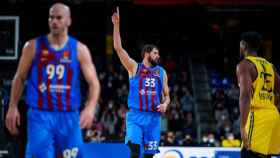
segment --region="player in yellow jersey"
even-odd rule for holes
[[[257,52],[261,44],[261,35],[256,32],[247,32],[242,35],[240,43],[240,55],[242,59],[238,65],[236,71],[240,89],[240,96],[239,100],[240,112],[240,126],[242,141],[243,141],[241,153],[241,158],[257,158],[261,157],[268,158],[272,155],[276,155],[280,153],[280,116],[276,106],[277,105],[276,101],[279,100],[280,88],[280,78],[273,65],[263,58],[257,56]]]

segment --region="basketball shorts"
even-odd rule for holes
[[[35,109],[30,108],[27,115],[27,131],[28,139],[26,151],[25,158],[80,158],[82,154],[81,147],[83,143],[81,131],[79,123],[79,112],[59,112],[43,111]]]
[[[158,146],[159,148],[160,134],[160,113],[146,112],[142,112],[134,110],[130,110],[126,115],[126,136],[125,140],[126,144],[130,141],[135,144],[139,144],[140,146],[140,155],[147,154],[154,154],[159,153]]]
[[[246,129],[248,133],[249,142],[251,146],[251,151],[259,153],[265,155],[272,155],[279,154],[280,152],[280,117],[279,112],[275,109],[276,110],[270,109],[258,109],[256,110],[251,110],[249,114],[246,126]]]

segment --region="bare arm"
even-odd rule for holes
[[[85,107],[81,113],[80,118],[80,126],[82,129],[87,128],[87,129],[91,128],[93,121],[95,118],[95,110],[97,102],[99,97],[100,91],[100,84],[97,75],[95,67],[92,61],[89,49],[83,44],[79,42],[78,45],[78,59],[80,63],[83,74],[89,86],[89,89],[88,98],[85,104],[86,104]]]
[[[166,112],[167,108],[168,104],[169,106],[170,100],[169,89],[168,82],[168,78],[166,72],[164,72],[164,77],[163,90],[162,97],[163,99],[161,105],[159,107],[158,111],[163,113]]]
[[[33,58],[35,54],[35,41],[33,40],[29,41],[24,45],[24,46],[20,60],[18,66],[17,71],[13,79],[12,84],[11,90],[10,105],[8,106],[17,106],[19,100],[22,94],[24,87],[24,83],[26,79],[29,69],[32,63]]]
[[[82,72],[89,86],[89,90],[88,99],[86,103],[87,105],[93,108],[97,103],[99,97],[100,91],[100,84],[97,75],[95,67],[91,59],[90,51],[89,50],[84,44],[80,43],[78,45],[78,57],[81,67]]]
[[[7,111],[5,123],[7,128],[12,135],[14,135],[18,134],[18,130],[17,126],[21,125],[20,124],[20,114],[17,107],[18,103],[19,100],[22,94],[24,87],[24,83],[26,79],[29,70],[32,63],[32,60],[34,56],[35,52],[35,42],[36,41],[32,40],[28,42],[27,42],[24,47],[22,51],[22,53],[17,70],[17,71],[12,82],[11,93],[10,101],[9,106],[8,113]]]
[[[240,88],[240,96],[239,100],[240,112],[241,129],[245,129],[248,115],[249,114],[250,106],[250,100],[252,88],[251,90],[252,82],[252,80],[248,61],[243,60],[240,63],[237,67],[237,76]]]
[[[121,41],[120,32],[119,14],[119,10],[117,7],[117,12],[114,13],[112,17],[112,21],[114,26],[113,31],[113,41],[114,49],[116,50],[118,57],[119,57],[122,64],[125,67],[129,74],[129,76],[133,76],[135,73],[137,68],[137,64],[136,61],[131,58],[130,57],[126,51],[127,50],[123,49]]]
[[[275,80],[274,84],[275,83],[274,89],[275,99],[275,104],[278,108],[279,110],[280,108],[280,104],[279,106],[280,100],[280,77],[276,70],[275,66],[274,68]]]
[[[166,72],[164,74],[164,79],[163,94],[164,97],[163,104],[169,105],[170,101],[169,89],[168,82],[168,78]]]

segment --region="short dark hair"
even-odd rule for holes
[[[256,51],[258,51],[261,45],[262,39],[261,33],[260,35],[258,32],[253,31],[249,31],[244,33],[241,36],[241,40],[246,42],[247,43],[247,47],[251,50]]]
[[[144,56],[145,52],[146,52],[150,53],[154,48],[158,50],[159,50],[157,46],[153,44],[146,44],[142,47],[141,54],[142,58],[144,58]]]

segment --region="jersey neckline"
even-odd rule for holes
[[[61,52],[66,50],[68,46],[70,38],[71,37],[67,36],[67,40],[62,48],[58,49],[53,48],[51,45],[51,44],[48,39],[47,36],[44,36],[44,40],[49,50],[53,51],[54,52]]]

